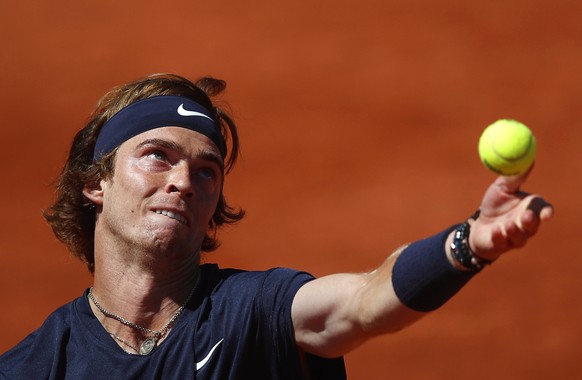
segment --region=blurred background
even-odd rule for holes
[[[0,2],[0,108],[1,180],[0,268],[0,352],[4,352],[37,328],[51,311],[78,296],[92,283],[88,271],[57,242],[40,214],[55,197],[52,184],[61,169],[74,133],[83,126],[98,99],[111,87],[156,72],[172,72],[194,79],[208,74],[228,81],[227,100],[237,121],[243,143],[243,158],[225,183],[228,200],[248,210],[246,220],[221,232],[222,248],[203,259],[227,267],[258,269],[282,266],[305,270],[319,276],[342,271],[366,271],[376,266],[400,244],[430,235],[469,216],[478,206],[484,190],[495,177],[480,164],[475,146],[485,125],[504,117],[519,119],[530,126],[538,138],[538,161],[525,189],[542,194],[556,206],[556,215],[526,247],[504,258],[474,279],[454,300],[407,330],[370,341],[346,357],[349,379],[582,379],[582,331],[580,214],[582,187],[581,121],[582,111],[582,3],[574,0],[512,0],[472,1],[450,0],[390,0],[273,2],[264,0],[166,1],[33,1]]]

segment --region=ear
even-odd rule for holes
[[[102,180],[98,183],[85,185],[82,191],[84,196],[94,204],[97,205],[103,205],[103,194],[104,192],[102,186]]]

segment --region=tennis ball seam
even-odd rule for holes
[[[520,160],[527,156],[532,148],[532,144],[533,140],[531,135],[528,140],[527,148],[525,149],[521,155],[513,158],[512,157],[508,157],[499,152],[496,148],[493,139],[493,137],[490,138],[490,145],[492,150],[496,155],[505,160],[509,162],[519,161]]]

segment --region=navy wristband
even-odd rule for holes
[[[392,275],[392,282],[395,293],[403,304],[416,311],[426,312],[435,310],[441,306],[458,292],[477,272],[461,271],[453,267],[446,256],[445,247],[446,240],[449,235],[459,225],[457,225],[428,238],[414,242],[404,249],[394,264]]]

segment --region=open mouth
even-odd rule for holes
[[[168,217],[186,225],[187,225],[187,220],[181,215],[171,211],[165,210],[156,210],[155,212],[158,214],[160,214]]]

